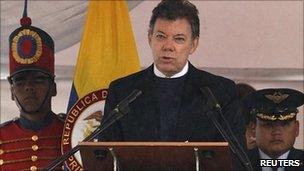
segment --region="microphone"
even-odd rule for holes
[[[225,118],[222,113],[221,107],[217,101],[217,100],[213,94],[209,87],[205,86],[206,87],[200,88],[200,90],[204,96],[207,100],[207,101],[206,105],[209,107],[207,113],[206,111],[206,115],[210,118],[217,129],[228,143],[231,150],[237,157],[238,159],[246,169],[251,171],[254,169],[253,168],[249,159],[246,153],[240,144],[236,137],[232,131],[230,126]]]
[[[83,142],[90,141],[94,139],[98,135],[108,128],[109,127],[114,123],[124,116],[130,111],[129,106],[129,104],[133,102],[136,98],[142,94],[141,90],[136,89],[132,91],[130,95],[129,95],[121,101],[118,104],[109,114],[109,117],[104,120],[98,128],[83,140]],[[78,151],[80,147],[78,146],[80,145],[77,145],[74,147],[66,153],[61,156],[55,160],[43,170],[53,170],[57,167],[72,155]]]
[[[119,101],[118,105],[113,109],[117,111],[117,113],[127,113],[123,111],[126,109],[129,109],[129,104],[135,100],[136,98],[142,94],[142,91],[137,89],[136,89],[132,91],[130,95],[125,98],[120,102]],[[128,110],[127,112],[129,112]]]
[[[142,91],[137,89],[135,89],[125,98],[117,104],[115,108],[110,112],[109,116],[102,121],[102,123],[105,123],[116,115],[124,115],[130,111],[129,104],[133,102],[136,98],[142,94]],[[116,120],[120,119],[120,117],[117,117]]]
[[[202,87],[204,88],[200,88],[200,89],[204,96],[207,100],[207,104],[206,105],[212,109],[209,110],[213,110],[214,109],[218,111],[221,111],[221,107],[217,101],[215,97],[211,91],[209,87]]]

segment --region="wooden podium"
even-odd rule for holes
[[[103,170],[107,171],[116,170],[128,170],[132,171],[141,170],[181,170],[185,171],[196,170],[205,170],[209,171],[214,170],[231,170],[232,166],[231,158],[228,151],[228,142],[81,142],[79,145],[84,170]]]

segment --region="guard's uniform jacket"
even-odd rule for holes
[[[61,156],[61,152],[60,148],[61,144],[61,138],[64,122],[60,117],[54,114],[51,114],[48,119],[49,120],[40,130],[34,131],[36,125],[30,124],[30,122],[24,123],[21,118],[15,119],[1,124],[0,129],[0,166],[1,170],[38,170],[44,168],[54,160],[60,156]],[[28,129],[25,127],[31,127],[34,129]]]

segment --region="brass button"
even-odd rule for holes
[[[33,145],[32,148],[33,151],[36,151],[40,148],[36,145]]]
[[[1,148],[0,150],[0,154],[1,156],[4,152]]]
[[[3,165],[4,162],[3,159],[0,159],[0,166]]]
[[[30,138],[34,141],[37,141],[38,140],[38,136],[36,135],[34,135]]]
[[[35,166],[31,166],[30,169],[32,171],[37,171],[37,167]]]
[[[38,157],[34,155],[32,157],[31,155],[31,160],[34,162],[38,160]]]

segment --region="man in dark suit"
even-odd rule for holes
[[[250,111],[251,114],[255,116],[254,125],[255,123],[255,135],[257,147],[249,151],[249,157],[255,170],[270,171],[304,170],[303,163],[304,152],[293,147],[296,138],[299,134],[299,123],[296,119],[296,115],[298,112],[297,108],[303,105],[304,101],[304,93],[290,89],[263,89],[250,94],[244,99],[244,103]],[[273,163],[269,168],[262,164],[263,161],[268,159],[273,159]],[[277,161],[287,159],[289,159],[288,164],[283,164],[276,163]]]
[[[236,134],[241,144],[244,145],[244,121],[239,111],[239,103],[235,83],[228,79],[203,71],[197,69],[188,61],[189,55],[193,54],[198,46],[199,36],[199,21],[198,12],[195,6],[188,1],[184,0],[164,0],[154,8],[150,23],[148,34],[148,39],[152,52],[154,64],[142,71],[134,74],[114,81],[110,84],[109,91],[105,106],[105,115],[102,122],[109,118],[109,113],[118,103],[135,89],[142,90],[142,95],[130,104],[130,112],[124,117],[109,128],[100,137],[101,140],[114,141],[225,141],[206,114],[210,106],[205,105],[208,97],[204,97],[200,89],[206,86],[210,88],[222,108],[223,114],[230,124],[234,133]]]

